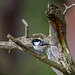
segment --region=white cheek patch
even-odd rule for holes
[[[40,44],[40,42],[34,42],[34,43],[36,46]]]

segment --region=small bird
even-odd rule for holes
[[[53,46],[52,44],[45,43],[45,42],[39,39],[33,39],[32,42],[33,46],[35,50],[43,52],[45,50],[47,49],[45,48],[49,48],[47,47],[52,45]]]

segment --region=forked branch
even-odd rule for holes
[[[23,52],[28,52],[26,53],[30,54],[43,62],[49,65],[50,66],[51,66],[59,70],[65,74],[67,73],[66,69],[62,66],[50,60],[43,56],[42,56],[35,52],[31,49],[28,48],[18,40],[13,37],[9,34],[8,33],[7,38],[9,38],[11,40],[21,48]]]

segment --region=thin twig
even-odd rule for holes
[[[72,5],[68,6],[64,3],[63,4],[65,7],[65,9],[63,13],[65,15],[68,10],[72,7],[75,6],[75,4],[70,4]]]
[[[14,42],[16,44],[21,47],[22,51],[26,52],[30,54],[43,62],[49,65],[50,66],[51,66],[59,70],[65,74],[67,73],[66,69],[62,66],[46,58],[45,58],[42,56],[38,54],[31,49],[28,48],[18,40],[13,37],[9,34],[8,33],[7,38],[8,38]]]
[[[28,35],[28,24],[23,18],[22,21],[24,23],[25,27],[25,36],[27,39]]]

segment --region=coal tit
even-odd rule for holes
[[[42,51],[43,52],[47,47],[48,49],[49,44],[50,46],[51,44],[46,43],[43,41],[39,39],[33,39],[32,42],[34,49],[38,51]]]

